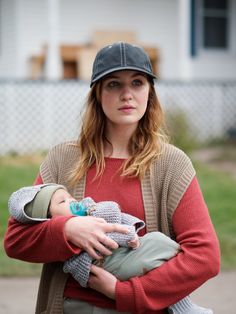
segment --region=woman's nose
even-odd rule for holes
[[[121,100],[124,101],[128,101],[132,99],[133,98],[132,93],[130,89],[131,88],[125,87],[124,87],[121,92]]]

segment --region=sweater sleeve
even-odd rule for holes
[[[177,242],[181,245],[182,251],[176,256],[155,269],[140,277],[135,277],[127,281],[122,282],[118,281],[116,287],[116,305],[118,311],[126,311],[134,313],[155,313],[155,311],[163,309],[183,298],[196,289],[209,279],[217,275],[219,271],[220,259],[219,243],[214,229],[196,177],[195,176],[190,185],[184,194],[172,218],[173,227]]]
[[[6,252],[9,257],[29,262],[44,263],[59,261],[64,261],[76,254],[80,254],[81,250],[68,242],[66,239],[64,232],[64,226],[67,220],[74,216],[70,216],[58,216],[46,221],[34,224],[23,224],[19,222],[12,217],[9,219],[7,231],[4,238],[4,247]],[[39,174],[33,184],[41,184],[44,182]]]
[[[74,255],[80,253],[80,249],[77,249],[65,239],[64,226],[67,220],[73,216],[58,216],[49,220],[35,224],[22,224],[18,222],[13,218],[9,218],[8,228],[4,240],[4,247],[6,252],[9,257],[29,262],[44,263],[59,261],[64,261]]]

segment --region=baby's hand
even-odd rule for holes
[[[136,234],[134,238],[130,241],[129,240],[128,245],[130,248],[137,249],[140,245],[140,243],[138,235]]]

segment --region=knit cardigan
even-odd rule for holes
[[[179,149],[169,144],[165,144],[161,155],[150,167],[141,183],[145,212],[147,232],[158,231],[162,232],[172,238],[175,238],[172,227],[172,216],[180,201],[195,175],[195,171],[189,158]],[[68,176],[79,160],[79,154],[76,142],[67,142],[58,145],[50,150],[45,160],[40,167],[40,174],[44,183],[56,183],[64,185],[68,188],[69,193],[73,195],[76,199],[83,199],[86,179],[84,176],[72,189],[69,184]],[[36,314],[63,314],[63,294],[68,275],[64,273],[62,269],[63,265],[61,261],[52,263],[44,264],[42,271],[38,295],[36,310]]]

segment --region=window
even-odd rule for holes
[[[230,43],[230,30],[231,26],[230,21],[230,8],[231,0],[191,0],[191,54],[192,56],[196,55],[199,49],[204,50],[225,50],[229,49]]]
[[[205,48],[228,48],[228,37],[229,31],[228,32],[229,23],[229,7],[228,0],[203,0],[202,9],[200,13],[200,17],[202,26],[202,46]]]

